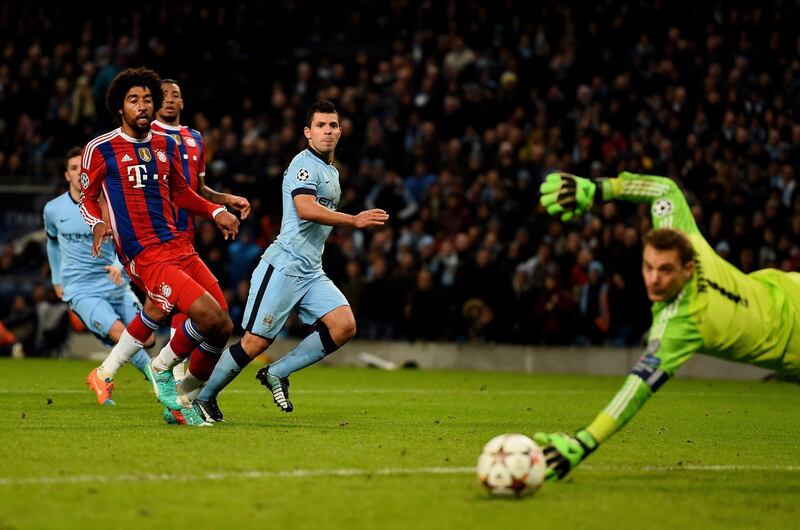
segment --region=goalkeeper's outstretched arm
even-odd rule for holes
[[[677,228],[688,234],[698,233],[698,229],[685,197],[674,181],[664,177],[623,172],[616,178],[608,178],[594,181],[566,173],[550,173],[540,187],[540,202],[550,215],[560,215],[562,220],[567,221],[590,210],[593,205],[602,201],[623,200],[651,205],[651,216],[654,228]]]
[[[668,380],[669,375],[659,370],[652,370],[641,361],[626,379],[622,387],[608,404],[586,428],[580,430],[573,435],[561,433],[535,433],[534,440],[543,447],[548,466],[547,479],[559,479],[564,477],[598,447],[602,443],[623,427],[636,414],[659,387]]]

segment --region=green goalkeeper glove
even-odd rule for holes
[[[546,475],[546,480],[561,479],[594,451],[598,445],[594,438],[585,430],[580,430],[573,436],[562,433],[534,433],[534,441],[542,448],[548,468]]]
[[[553,215],[561,214],[561,221],[568,221],[576,215],[581,215],[590,209],[593,204],[597,187],[595,183],[585,178],[566,173],[551,173],[546,176],[545,180],[540,186],[540,203],[545,207],[548,214]]]

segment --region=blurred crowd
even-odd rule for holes
[[[646,207],[620,203],[606,204],[585,217],[563,224],[547,217],[537,203],[539,182],[551,171],[566,171],[589,177],[614,176],[622,170],[669,176],[685,188],[700,228],[718,253],[745,272],[766,267],[800,271],[800,199],[796,189],[800,156],[800,42],[794,2],[691,3],[608,1],[587,4],[567,2],[342,1],[331,12],[300,1],[207,7],[191,0],[179,0],[107,16],[9,3],[0,8],[0,27],[5,27],[0,74],[0,177],[39,175],[61,184],[60,159],[68,148],[113,127],[102,100],[112,77],[125,66],[147,65],[182,84],[186,107],[181,120],[204,133],[210,186],[248,196],[254,207],[238,242],[226,243],[210,224],[199,226],[197,248],[228,293],[234,323],[240,323],[253,265],[280,228],[280,182],[287,163],[306,143],[301,131],[305,109],[317,98],[334,100],[342,115],[343,134],[336,153],[343,193],[339,210],[352,213],[377,206],[391,213],[390,225],[375,232],[336,228],[324,254],[325,270],[349,299],[358,317],[360,338],[510,342],[542,344],[638,344],[651,319],[640,275],[640,238],[651,227]],[[0,275],[19,269],[46,271],[46,258],[35,266],[36,248],[16,254],[7,247],[0,257]]]

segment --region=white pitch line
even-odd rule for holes
[[[384,468],[374,470],[353,468],[302,470],[281,470],[277,471],[257,470],[230,472],[212,472],[200,474],[189,474],[151,473],[112,475],[80,475],[25,477],[0,477],[0,486],[50,485],[88,483],[110,484],[131,482],[208,481],[217,481],[243,479],[298,478],[329,477],[394,476],[421,475],[450,475],[475,473],[475,467],[424,467],[420,468]],[[589,471],[673,472],[684,471],[694,472],[761,471],[800,472],[800,465],[783,466],[779,465],[688,465],[646,466],[599,466],[585,465],[580,468]]]
[[[0,486],[8,486],[85,483],[157,482],[172,481],[216,481],[234,479],[293,478],[324,477],[392,476],[409,475],[441,475],[474,473],[475,469],[471,467],[426,467],[422,468],[386,468],[373,470],[352,468],[332,469],[267,471],[263,470],[256,470],[232,472],[214,472],[199,474],[177,474],[163,473],[153,474],[149,473],[137,474],[109,475],[75,475],[14,478],[10,477],[0,477]]]

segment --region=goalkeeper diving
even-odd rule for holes
[[[623,172],[618,177],[594,181],[564,173],[550,173],[540,187],[540,201],[549,214],[559,216],[565,221],[587,212],[597,202],[619,200],[649,204],[654,229],[644,236],[642,270],[648,296],[652,302],[652,322],[645,351],[616,395],[588,426],[572,435],[536,433],[533,438],[543,447],[548,466],[548,478],[561,479],[629,421],[655,392],[696,352],[766,368],[788,376],[800,376],[800,273],[766,269],[745,274],[717,255],[699,231],[687,202],[677,185],[669,178]]]

